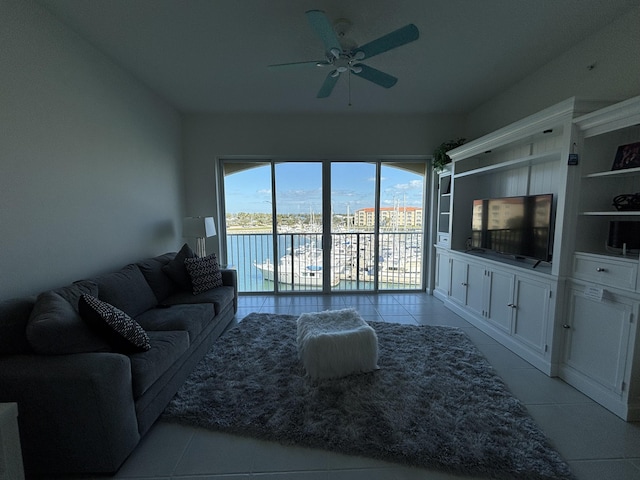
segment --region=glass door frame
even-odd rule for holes
[[[215,158],[217,195],[215,199],[219,225],[218,250],[223,264],[227,263],[228,253],[226,249],[226,212],[224,186],[224,163],[243,163],[270,164],[271,178],[271,200],[273,247],[275,274],[277,279],[278,260],[276,188],[275,166],[279,163],[292,162],[322,163],[322,232],[323,250],[327,244],[330,253],[332,245],[331,215],[324,212],[331,212],[331,164],[338,162],[355,162],[372,163],[376,166],[374,221],[374,250],[376,257],[379,251],[381,169],[384,164],[391,166],[395,163],[415,163],[424,165],[423,189],[422,252],[422,281],[420,289],[404,290],[409,292],[430,291],[432,282],[433,249],[427,247],[433,244],[434,228],[432,224],[433,196],[431,191],[434,179],[429,156],[413,155],[351,156],[347,155],[335,156],[259,156],[229,155]],[[331,269],[331,255],[323,255],[323,280],[322,293],[347,293],[352,294],[379,292],[379,282],[378,275],[374,275],[374,286],[372,290],[332,290],[330,281]],[[274,282],[273,294],[287,294],[310,293],[313,291],[279,290],[278,282]],[[392,292],[402,292],[403,290],[388,290]]]

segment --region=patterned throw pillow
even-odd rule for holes
[[[193,287],[193,294],[196,295],[216,287],[223,286],[222,277],[217,258],[215,253],[202,258],[186,258],[184,262],[187,270],[190,276]]]
[[[101,334],[115,350],[127,353],[145,351],[150,349],[150,341],[148,336],[144,329],[134,320],[124,312],[109,304],[100,300],[89,294],[83,294],[80,298],[78,305],[80,314],[87,324]]]

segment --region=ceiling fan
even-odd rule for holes
[[[361,63],[362,61],[419,39],[419,31],[415,25],[409,24],[399,29],[361,46],[357,46],[344,37],[345,31],[351,23],[347,20],[341,19],[333,26],[324,12],[320,10],[308,10],[306,15],[311,26],[321,39],[325,47],[325,56],[323,60],[298,62],[270,65],[267,68],[274,70],[302,67],[310,67],[331,68],[318,93],[316,98],[325,98],[330,96],[341,74],[346,72],[351,73],[385,88],[390,88],[396,84],[397,78],[379,70]]]

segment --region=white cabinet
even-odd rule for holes
[[[434,296],[443,300],[449,297],[451,273],[451,260],[446,250],[440,248],[436,248],[435,275],[435,283]]]
[[[467,267],[467,290],[466,307],[472,314],[482,316],[485,310],[487,289],[485,285],[487,269],[484,265],[477,263],[469,263]]]
[[[466,305],[467,288],[468,282],[467,278],[468,264],[466,259],[455,256],[451,260],[451,279],[450,296],[451,300],[462,306]]]
[[[601,286],[597,287],[588,283],[574,281],[571,285],[567,311],[567,321],[561,326],[564,334],[562,361],[560,368],[561,377],[624,419],[629,420],[640,420],[640,405],[637,393],[638,371],[635,348],[637,328],[638,302],[637,298],[624,295]],[[602,298],[595,296],[588,288],[602,288]]]
[[[466,308],[473,314],[482,316],[485,304],[485,266],[475,263],[470,263],[465,259],[456,256],[451,259],[451,279],[450,296],[451,300]]]
[[[550,307],[556,282],[544,275],[537,276],[520,272],[516,273],[511,269],[496,262],[459,252],[449,252],[451,270],[449,296],[444,298],[445,304],[483,331],[499,341],[547,374],[554,372],[548,345],[552,344],[553,317]]]
[[[488,290],[488,299],[484,315],[487,321],[495,327],[510,335],[513,313],[511,305],[514,292],[515,280],[514,274],[498,270],[492,270],[487,272],[486,287]]]
[[[515,280],[514,298],[510,306],[514,313],[513,320],[513,336],[534,351],[543,355],[547,347],[546,340],[549,318],[549,308],[552,292],[550,283],[517,276]]]

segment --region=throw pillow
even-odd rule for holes
[[[115,307],[92,296],[93,295],[83,294],[80,299],[79,304],[80,314],[90,327],[101,333],[116,350],[126,353],[140,351],[146,351],[150,349],[150,341],[148,336],[144,329],[134,320],[128,315]]]
[[[185,259],[190,258],[195,258],[196,256],[186,242],[181,249],[172,260],[162,267],[162,271],[166,274],[183,290],[191,290],[192,286],[190,277],[185,267]]]
[[[193,287],[193,294],[195,295],[223,285],[222,276],[215,253],[203,258],[187,258],[184,262],[187,270],[190,276]]]

